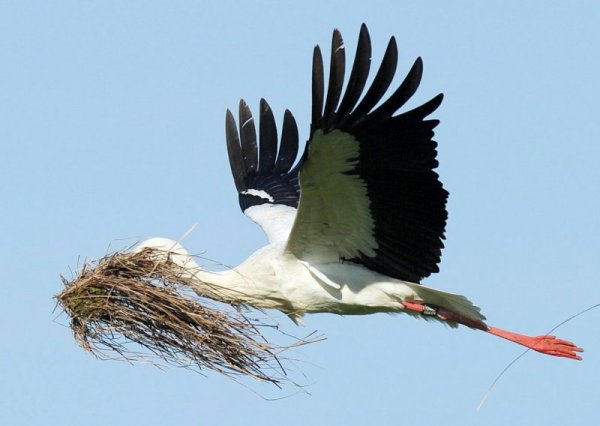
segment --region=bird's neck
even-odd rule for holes
[[[145,249],[153,250],[155,259],[170,262],[182,268],[180,278],[194,290],[200,296],[235,305],[250,305],[257,308],[271,308],[286,312],[292,311],[289,300],[283,296],[280,286],[276,279],[276,274],[270,261],[270,256],[264,256],[264,250],[269,250],[270,245],[260,250],[236,268],[220,272],[207,271],[198,265],[193,257],[176,241],[164,238],[152,238],[139,244],[136,250],[138,252]],[[251,272],[260,270],[260,274]]]
[[[242,274],[236,269],[232,269],[219,272],[208,271],[196,265],[186,267],[189,284],[198,295],[234,305],[248,304],[260,308],[280,308],[279,304],[284,302],[276,289],[270,287],[263,282],[257,282],[252,279]]]

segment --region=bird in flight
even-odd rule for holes
[[[226,140],[230,164],[242,212],[265,230],[269,242],[236,268],[220,272],[203,270],[177,241],[164,238],[152,238],[140,244],[137,249],[150,248],[168,253],[170,260],[180,264],[195,279],[214,288],[208,296],[225,302],[281,310],[297,323],[306,313],[367,314],[381,312],[404,313],[456,327],[460,325],[501,337],[545,354],[579,360],[582,349],[570,342],[546,335],[531,337],[487,325],[480,309],[465,297],[420,285],[421,280],[438,271],[447,218],[446,202],[448,195],[435,171],[438,165],[434,129],[440,121],[429,118],[442,102],[442,93],[414,109],[400,111],[419,86],[423,69],[422,58],[417,58],[405,78],[390,96],[385,96],[396,72],[398,52],[395,37],[391,38],[372,83],[365,92],[371,64],[371,40],[365,24],[360,29],[355,58],[344,90],[345,50],[340,31],[333,31],[328,82],[326,87],[322,54],[318,46],[314,48],[312,68],[312,110],[309,139],[299,159],[299,129],[291,112],[285,110],[280,137],[271,108],[264,99],[260,101],[258,128],[247,104],[242,100],[239,106],[238,124],[230,110],[226,114]]]

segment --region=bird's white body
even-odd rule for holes
[[[382,275],[357,264],[349,262],[339,263],[309,264],[286,252],[284,242],[271,243],[258,250],[240,265],[232,269],[218,272],[207,271],[200,267],[189,253],[176,241],[165,238],[152,238],[139,244],[136,250],[153,249],[184,268],[192,280],[197,282],[195,289],[202,297],[217,293],[219,299],[233,303],[248,304],[258,308],[278,309],[297,322],[304,313],[369,314],[379,312],[397,312],[404,311],[403,301],[412,301],[445,307],[474,320],[484,320],[478,308],[463,296],[444,292]],[[208,285],[212,292],[206,291]]]

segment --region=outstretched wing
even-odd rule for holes
[[[298,154],[298,129],[294,118],[288,110],[285,111],[281,139],[278,147],[276,123],[271,108],[265,100],[260,100],[260,119],[258,145],[254,120],[247,104],[241,99],[239,107],[239,134],[233,114],[227,109],[226,118],[226,136],[229,159],[234,181],[239,194],[239,203],[243,212],[262,227],[271,242],[287,239],[295,216],[299,198],[298,167],[292,168]]]
[[[345,92],[342,96],[345,68],[345,54],[342,37],[336,29],[333,35],[328,89],[325,99],[322,55],[318,46],[314,50],[313,62],[311,135],[299,172],[301,193],[297,215],[287,245],[287,250],[303,260],[316,263],[345,260],[359,263],[382,274],[416,283],[438,270],[447,217],[446,205],[447,195],[434,170],[438,165],[433,130],[439,122],[425,119],[442,103],[441,94],[415,109],[394,115],[412,96],[418,88],[422,74],[422,60],[418,58],[399,87],[384,101],[380,103],[395,74],[397,62],[397,49],[395,38],[391,38],[378,71],[370,87],[359,102],[368,77],[371,58],[371,43],[367,27],[362,24],[355,59]]]

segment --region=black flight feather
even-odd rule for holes
[[[239,134],[233,115],[227,109],[226,118],[226,136],[229,159],[234,181],[239,194],[239,201],[242,212],[250,207],[267,203],[274,204],[281,204],[293,207],[297,207],[299,195],[298,174],[298,167],[292,168],[298,153],[298,130],[294,118],[290,112],[286,110],[284,117],[282,135],[278,150],[276,124],[271,108],[265,100],[261,98],[258,145],[254,120],[248,105],[241,99],[239,106]]]

